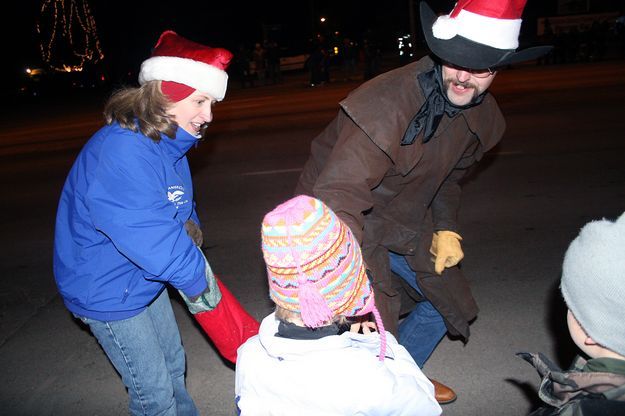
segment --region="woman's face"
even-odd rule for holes
[[[201,137],[201,129],[203,125],[212,122],[212,105],[217,101],[208,94],[196,90],[192,94],[180,101],[176,102],[170,107],[169,112],[174,118],[178,125],[190,134],[197,137]]]

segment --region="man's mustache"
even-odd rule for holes
[[[452,83],[458,86],[461,86],[465,88],[470,88],[477,89],[477,86],[473,83],[469,81],[465,81],[463,82],[449,78],[447,79],[446,79],[444,83],[446,87],[449,87]]]

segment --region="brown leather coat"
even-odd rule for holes
[[[445,319],[450,333],[468,338],[469,332],[468,322],[476,316],[477,308],[467,281],[457,267],[446,269],[441,276],[435,274],[429,251],[433,230],[457,230],[457,214],[461,190],[458,182],[468,168],[499,141],[505,128],[504,119],[493,97],[488,93],[480,105],[463,111],[453,118],[444,117],[432,139],[424,144],[419,136],[413,145],[400,146],[400,142],[410,121],[425,101],[416,75],[432,68],[434,62],[427,58],[381,75],[359,87],[341,102],[338,115],[312,143],[310,157],[300,178],[296,192],[312,195],[324,201],[350,228],[361,243],[367,267],[373,272],[377,305],[387,329],[396,335],[401,301],[390,271],[388,250],[405,255],[412,268],[417,271],[419,286]]]

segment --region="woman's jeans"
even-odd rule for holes
[[[428,300],[424,300],[419,302],[406,318],[399,324],[399,343],[405,347],[419,366],[422,367],[448,330],[441,315]],[[398,275],[420,294],[423,294],[417,283],[416,276],[416,272],[411,269],[404,256],[389,251],[390,263],[392,272]]]
[[[167,291],[165,289],[149,307],[138,315],[124,320],[105,322],[83,317],[77,317],[88,325],[116,369],[121,376],[130,396],[129,410],[131,415],[178,415],[182,416],[199,414],[197,409],[185,386],[185,354]]]

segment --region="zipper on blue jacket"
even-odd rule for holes
[[[124,291],[123,297],[122,298],[121,303],[125,303],[126,300],[129,294],[129,291],[127,287]]]

